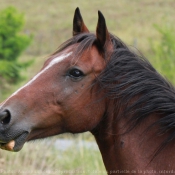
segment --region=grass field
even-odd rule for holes
[[[80,7],[82,15],[86,24],[91,31],[95,31],[97,23],[97,10],[101,10],[103,13],[106,19],[109,31],[116,35],[129,45],[133,45],[139,49],[147,57],[151,56],[150,39],[155,40],[160,40],[160,35],[154,27],[154,23],[160,26],[174,24],[175,10],[175,0],[141,0],[123,0],[119,1],[115,0],[97,0],[93,1],[71,0],[52,0],[38,1],[32,0],[28,1],[20,0],[15,1],[11,0],[0,0],[0,10],[9,6],[15,6],[20,11],[24,13],[26,18],[26,22],[24,30],[25,33],[33,34],[34,38],[30,47],[21,55],[20,60],[23,61],[34,58],[35,62],[33,66],[23,71],[26,80],[9,88],[8,93],[2,95],[2,99],[4,99],[28,80],[39,70],[49,54],[53,52],[63,42],[71,37],[72,33],[72,20],[75,8]],[[104,167],[101,158],[100,153],[91,149],[87,149],[82,146],[82,150],[76,150],[74,146],[71,149],[64,152],[59,152],[51,145],[47,145],[44,141],[40,142],[26,144],[25,148],[19,153],[11,153],[0,151],[0,174],[4,175],[9,174],[8,171],[15,175],[20,174],[39,174],[37,175],[48,174],[46,170],[51,171],[50,174],[61,174],[58,170],[71,170],[62,174],[77,174],[79,174],[74,171],[85,172],[85,174],[98,174],[92,171],[104,171]],[[89,138],[88,134],[75,137],[67,136],[71,139],[75,138],[75,147],[84,137]],[[47,142],[53,143],[54,138]],[[34,173],[31,171],[37,171]]]
[[[19,174],[26,175],[62,175],[60,174],[69,175],[86,175],[95,174],[92,172],[100,172],[97,174],[106,174],[99,151],[97,149],[93,149],[87,148],[84,144],[82,135],[78,135],[73,138],[69,136],[66,138],[72,140],[72,145],[68,149],[64,149],[58,150],[54,145],[57,137],[40,141],[36,141],[33,143],[27,143],[23,149],[18,153],[12,153],[5,151],[0,151],[0,175],[6,175],[11,173],[13,175],[21,175]],[[77,147],[79,144],[79,148]]]
[[[80,7],[83,17],[88,27],[91,31],[95,31],[96,26],[97,22],[97,10],[101,10],[105,15],[109,30],[111,32],[123,39],[126,43],[131,44],[137,40],[137,44],[139,48],[146,53],[149,48],[148,38],[154,37],[155,39],[158,37],[155,29],[154,31],[153,24],[163,25],[161,24],[166,23],[174,23],[174,17],[175,13],[174,10],[175,2],[172,0],[156,0],[158,1],[146,0],[142,1],[138,0],[129,1],[127,0],[117,1],[113,0],[109,1],[103,0],[90,1],[86,1],[76,0],[77,1],[70,0],[66,1],[62,0],[58,1],[54,0],[47,0],[42,2],[33,0],[29,1],[17,0],[19,1],[7,0],[0,0],[1,5],[0,10],[10,5],[14,6],[26,15],[26,25],[24,31],[30,33],[34,34],[34,39],[33,43],[29,49],[27,50],[27,54],[36,56],[50,53],[54,51],[62,42],[71,37],[72,31],[72,20],[74,11],[77,6]]]

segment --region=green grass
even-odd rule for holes
[[[166,76],[166,78],[174,84],[175,84],[175,77],[174,73],[175,67],[175,30],[175,26],[171,25],[165,25],[163,26],[155,26],[155,27],[159,32],[161,35],[161,39],[162,40],[158,41],[151,40],[150,44],[151,44],[153,52],[153,63],[157,69],[160,73]]]
[[[92,172],[96,171],[97,172],[101,172],[105,174],[105,169],[102,162],[101,156],[99,156],[99,151],[95,149],[85,147],[83,142],[82,135],[78,135],[72,140],[72,137],[66,136],[73,141],[72,147],[71,145],[69,149],[63,150],[59,150],[54,146],[55,140],[59,137],[55,137],[48,139],[27,143],[22,150],[18,153],[13,153],[5,151],[0,151],[0,175],[6,175],[10,172],[14,175],[24,174],[35,175],[35,174],[40,175],[44,175],[49,173],[51,175],[57,175],[61,174],[70,175],[82,174],[86,175],[93,174]],[[76,146],[80,144],[81,145],[80,149]]]
[[[32,67],[22,72],[23,76],[27,79],[19,84],[11,86],[7,85],[8,93],[0,91],[0,101],[6,98],[14,91],[20,87],[39,71],[47,57],[50,53],[54,52],[59,45],[71,37],[72,31],[72,22],[74,11],[77,6],[80,8],[84,20],[90,31],[95,31],[97,23],[97,10],[101,10],[105,17],[109,31],[122,39],[126,44],[136,46],[142,53],[148,57],[151,56],[151,62],[157,61],[157,58],[152,57],[152,51],[149,39],[157,41],[160,39],[160,33],[153,27],[155,23],[156,25],[163,26],[165,22],[167,25],[174,24],[175,9],[174,11],[175,1],[173,0],[142,0],[131,0],[133,1],[125,0],[120,1],[114,0],[97,0],[93,1],[71,0],[52,0],[38,1],[32,0],[28,1],[20,0],[15,1],[9,0],[0,0],[0,10],[8,6],[15,6],[20,11],[24,13],[26,17],[25,33],[33,34],[34,39],[30,47],[21,55],[20,60],[23,61],[35,58],[35,62]],[[0,174],[5,175],[8,169],[14,175],[19,174],[18,170],[28,173],[30,175],[37,174],[46,174],[46,170],[50,170],[52,174],[62,174],[54,171],[62,170],[74,170],[85,171],[86,175],[97,174],[92,172],[95,171],[103,172],[104,168],[99,151],[93,151],[84,147],[79,150],[76,149],[76,144],[80,142],[84,139],[84,135],[75,138],[75,147],[74,146],[69,150],[62,152],[57,150],[52,146],[53,140],[49,140],[51,145],[46,145],[44,141],[39,141],[32,143],[27,143],[22,151],[18,153],[11,153],[3,151],[0,151]],[[160,67],[159,62],[156,62],[155,66]],[[38,173],[29,173],[31,171],[38,171]],[[6,172],[1,172],[1,170],[5,170]],[[90,139],[94,140],[91,136]],[[71,174],[71,171],[70,172],[66,174]]]
[[[168,23],[174,23],[174,18],[175,14],[173,6],[175,5],[175,2],[172,0],[156,0],[158,1],[146,0],[142,1],[136,0],[131,1],[125,0],[119,1],[113,0],[109,1],[105,0],[87,1],[76,0],[76,1],[71,0],[67,1],[62,0],[58,1],[57,0],[37,1],[32,0],[28,1],[18,0],[19,1],[5,0],[0,0],[0,10],[10,5],[14,6],[26,15],[26,23],[25,32],[34,34],[34,41],[30,48],[28,49],[27,54],[32,55],[39,55],[48,54],[52,52],[56,49],[58,45],[65,41],[67,39],[71,37],[72,31],[72,20],[74,11],[77,6],[80,7],[84,20],[88,27],[91,31],[95,31],[96,26],[97,22],[97,10],[101,10],[105,16],[108,26],[109,31],[110,31],[124,40],[127,44],[132,44],[136,38],[138,42],[138,46],[141,50],[146,51],[149,47],[148,37],[149,38],[155,37],[154,38],[158,37],[156,32],[153,28],[153,24],[161,24],[165,21]]]

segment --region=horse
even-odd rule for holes
[[[86,26],[81,15],[79,8],[76,8],[73,20],[73,36],[59,47],[58,50],[51,54],[44,64],[42,69],[26,84],[14,93],[0,105],[0,147],[3,149],[16,152],[21,150],[25,142],[65,133],[80,133],[88,131],[94,136],[100,150],[107,174],[175,174],[175,141],[175,90],[173,86],[158,73],[144,56],[132,50],[121,40],[109,32],[103,14],[98,10],[98,20],[96,33],[91,33]]]

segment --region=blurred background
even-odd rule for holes
[[[84,1],[80,0],[75,1],[71,0],[66,1],[62,0],[52,0],[38,1],[32,0],[28,1],[20,0],[16,1],[12,0],[0,0],[0,103],[21,86],[25,84],[28,80],[38,72],[49,54],[53,53],[58,47],[62,43],[72,36],[72,21],[75,8],[79,7],[85,22],[90,31],[95,31],[97,23],[97,11],[100,10],[105,16],[109,31],[123,40],[128,45],[132,47],[136,47],[154,66],[157,70],[171,82],[175,85],[175,77],[174,73],[175,67],[175,0],[158,0],[154,1],[150,0],[124,0],[120,1],[112,0],[109,1],[105,0]],[[93,137],[88,133],[73,135],[67,134],[40,141],[35,141],[31,143],[27,143],[19,153],[10,153],[0,150],[0,174],[4,175],[10,173],[15,175],[22,174],[67,174],[84,174],[88,175],[93,174],[106,174],[102,161],[101,156],[96,145]],[[6,40],[2,39],[10,38]],[[7,47],[4,49],[4,45]]]

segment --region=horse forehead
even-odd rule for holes
[[[104,59],[99,53],[96,47],[92,47],[89,52],[85,52],[82,58],[82,60],[86,65],[87,66],[93,67],[95,69],[103,69],[105,65],[105,61]]]
[[[96,68],[99,69],[103,67],[104,67],[104,63],[105,63],[103,58],[102,57],[99,53],[97,49],[97,48],[92,46],[90,49],[83,51],[83,53],[76,55],[77,54],[73,52],[75,51],[74,49],[70,49],[67,51],[59,53],[55,55],[46,61],[44,68],[45,69],[46,69],[55,65],[59,66],[63,65],[61,64],[60,63],[73,65],[84,65],[90,67]]]

